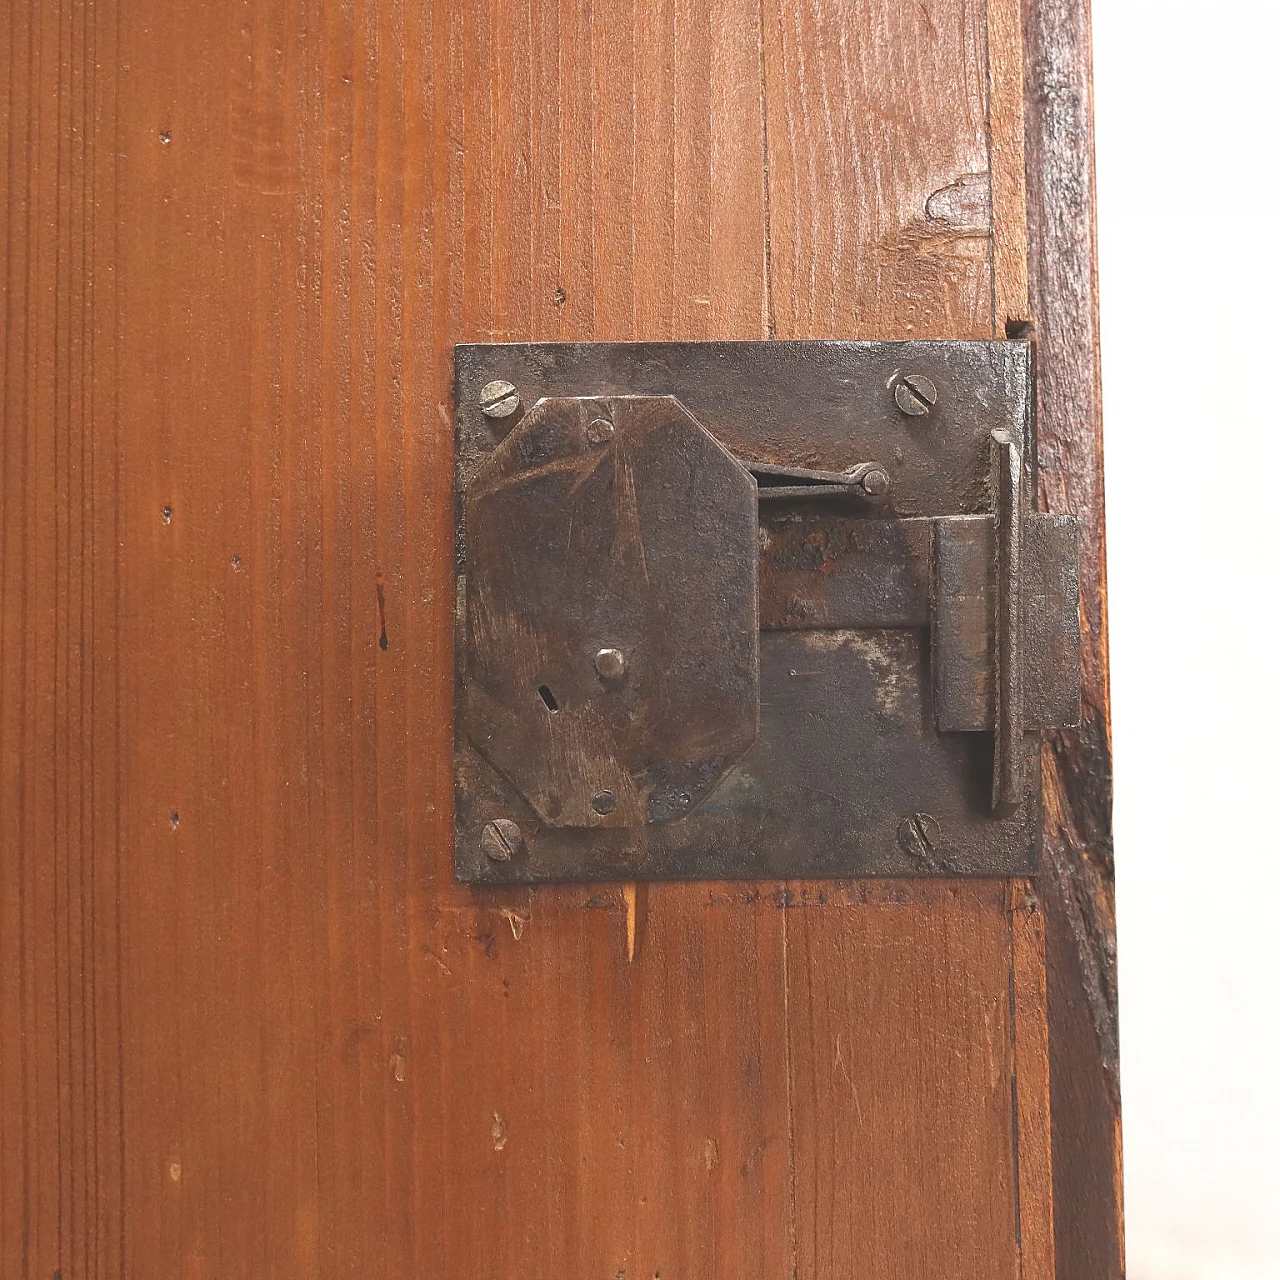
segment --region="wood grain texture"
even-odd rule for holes
[[[991,191],[987,127],[987,52],[985,0],[954,0],[929,6],[876,0],[767,0],[765,77],[769,132],[773,335],[782,338],[972,338],[993,336]]]
[[[993,233],[992,294],[996,336],[1019,336],[1030,318],[1027,252],[1027,179],[1024,113],[1025,75],[1022,0],[987,0],[988,51],[988,131]]]
[[[1001,332],[1021,284],[1006,6],[958,0],[906,7],[889,0],[654,0],[197,4],[16,3],[0,36],[5,77],[3,613],[0,647],[0,1273],[6,1277],[418,1276],[841,1279],[850,1274],[982,1280],[1049,1275],[1039,940],[1003,884],[935,883],[471,890],[453,882],[450,747],[451,344],[509,339],[987,336]]]
[[[795,1274],[826,1277],[893,1274],[1018,1276],[1020,1271],[1014,1165],[997,1153],[1014,1151],[1010,1105],[1013,1083],[1014,1010],[1010,1006],[1012,955],[1006,885],[992,880],[976,885],[869,885],[841,912],[808,909],[788,916],[789,994],[794,1130]]]
[[[1053,1118],[1055,1229],[1060,1275],[1066,1280],[1120,1277],[1123,1273],[1113,854],[1111,823],[1112,781],[1107,641],[1105,539],[1094,207],[1090,25],[1088,0],[1025,0],[1030,283],[1036,331],[1042,503],[1049,511],[1072,511],[1081,517],[1081,564],[1083,695],[1081,728],[1053,735],[1045,750],[1045,854],[1036,884],[1045,911]]]
[[[1043,1194],[1043,1188],[1052,1185],[1052,1122],[1048,1023],[1045,1016],[1046,1000],[1044,925],[1041,904],[1027,881],[1013,881],[1010,886],[1010,909],[1012,921],[1015,1125],[1017,1137],[1016,1196],[1022,1280],[1054,1280],[1056,1260],[1053,1245],[1055,1209],[1054,1196]]]

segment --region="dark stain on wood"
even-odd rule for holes
[[[1045,856],[1035,885],[1045,909],[1050,1043],[1056,1252],[1060,1280],[1113,1280],[1123,1274],[1113,858],[1109,688],[1106,652],[1106,582],[1095,252],[1089,7],[1075,0],[1026,0],[1029,269],[1038,350],[1039,424],[1042,497],[1047,508],[1080,515],[1083,666],[1082,722],[1079,729],[1053,735],[1045,750]]]

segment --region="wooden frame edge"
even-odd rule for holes
[[[1024,0],[1030,292],[1036,345],[1042,503],[1050,511],[1070,511],[1080,517],[1084,692],[1081,728],[1052,736],[1045,746],[1045,852],[1035,884],[1045,915],[1052,1124],[1055,1247],[1059,1280],[1113,1280],[1124,1273],[1112,828],[1112,786],[1094,184],[1090,17],[1088,0]]]

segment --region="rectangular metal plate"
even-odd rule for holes
[[[937,731],[930,632],[933,604],[930,540],[935,518],[989,514],[990,431],[1002,426],[1024,443],[1026,491],[1035,493],[1029,350],[1020,342],[763,342],[718,343],[476,345],[457,347],[455,780],[458,876],[467,881],[510,882],[686,878],[767,878],[1021,874],[1035,868],[1039,837],[1039,737],[1029,733],[1024,740],[1026,797],[1010,817],[991,817],[992,734]],[[674,396],[722,446],[744,462],[837,471],[874,459],[891,474],[891,497],[872,513],[809,502],[763,504],[759,521],[759,732],[755,742],[707,796],[681,819],[652,825],[550,826],[474,744],[467,725],[467,487],[523,416],[543,397]],[[906,415],[894,404],[894,386],[907,373],[925,375],[939,390],[927,414]],[[505,420],[481,413],[481,388],[496,379],[514,384],[521,408]],[[496,819],[514,823],[519,834],[510,859],[485,856],[483,832]],[[1039,591],[1063,609],[1071,584],[1058,580]],[[979,683],[978,669],[956,677]]]

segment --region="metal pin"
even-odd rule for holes
[[[625,655],[617,648],[601,648],[595,656],[594,665],[600,677],[606,680],[619,680],[626,674],[627,664]]]

